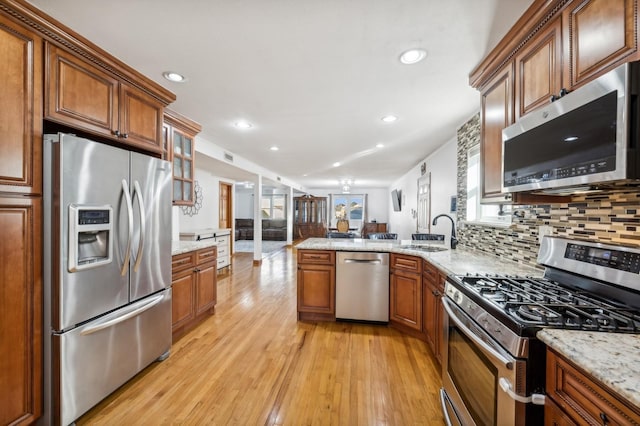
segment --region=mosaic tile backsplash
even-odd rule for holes
[[[480,121],[478,113],[458,129],[457,136],[458,145],[457,150],[458,173],[457,182],[459,238],[460,244],[531,266],[537,266],[538,240],[538,228],[544,225],[552,227],[552,235],[561,236],[566,238],[597,241],[605,243],[622,244],[640,247],[640,189],[588,195],[574,196],[572,202],[529,206],[517,206],[512,225],[507,227],[464,223],[466,212],[467,151],[480,142]]]

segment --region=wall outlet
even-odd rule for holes
[[[553,231],[553,230],[552,226],[547,225],[543,225],[538,227],[538,242],[540,242],[545,235],[552,235]]]

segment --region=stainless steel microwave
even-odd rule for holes
[[[568,194],[584,190],[605,189],[622,185],[640,185],[640,153],[638,149],[639,117],[638,95],[640,83],[640,63],[632,62],[620,66],[544,107],[528,113],[502,132],[503,146],[502,174],[503,178],[503,192],[519,192],[526,191],[547,193]]]

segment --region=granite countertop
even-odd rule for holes
[[[339,251],[365,251],[398,253],[422,257],[449,275],[462,275],[466,273],[524,275],[542,277],[543,269],[534,268],[511,261],[505,261],[496,256],[472,249],[462,248],[451,250],[429,252],[403,247],[411,244],[441,247],[447,247],[437,243],[427,243],[408,240],[383,240],[310,238],[297,245],[296,249],[334,250]]]
[[[630,334],[552,329],[543,329],[536,334],[539,339],[588,373],[635,405],[640,407],[640,357],[640,335]]]
[[[192,251],[210,247],[219,245],[221,243],[212,239],[207,239],[200,241],[172,241],[172,256],[185,253]]]

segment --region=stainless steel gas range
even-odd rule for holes
[[[543,237],[537,262],[545,267],[544,277],[500,276],[457,276],[448,278],[445,286],[444,309],[445,345],[443,361],[443,386],[441,397],[444,414],[449,425],[534,425],[543,424],[544,415],[545,345],[534,337],[540,329],[547,327],[604,332],[640,333],[640,249],[624,247],[552,237]]]

